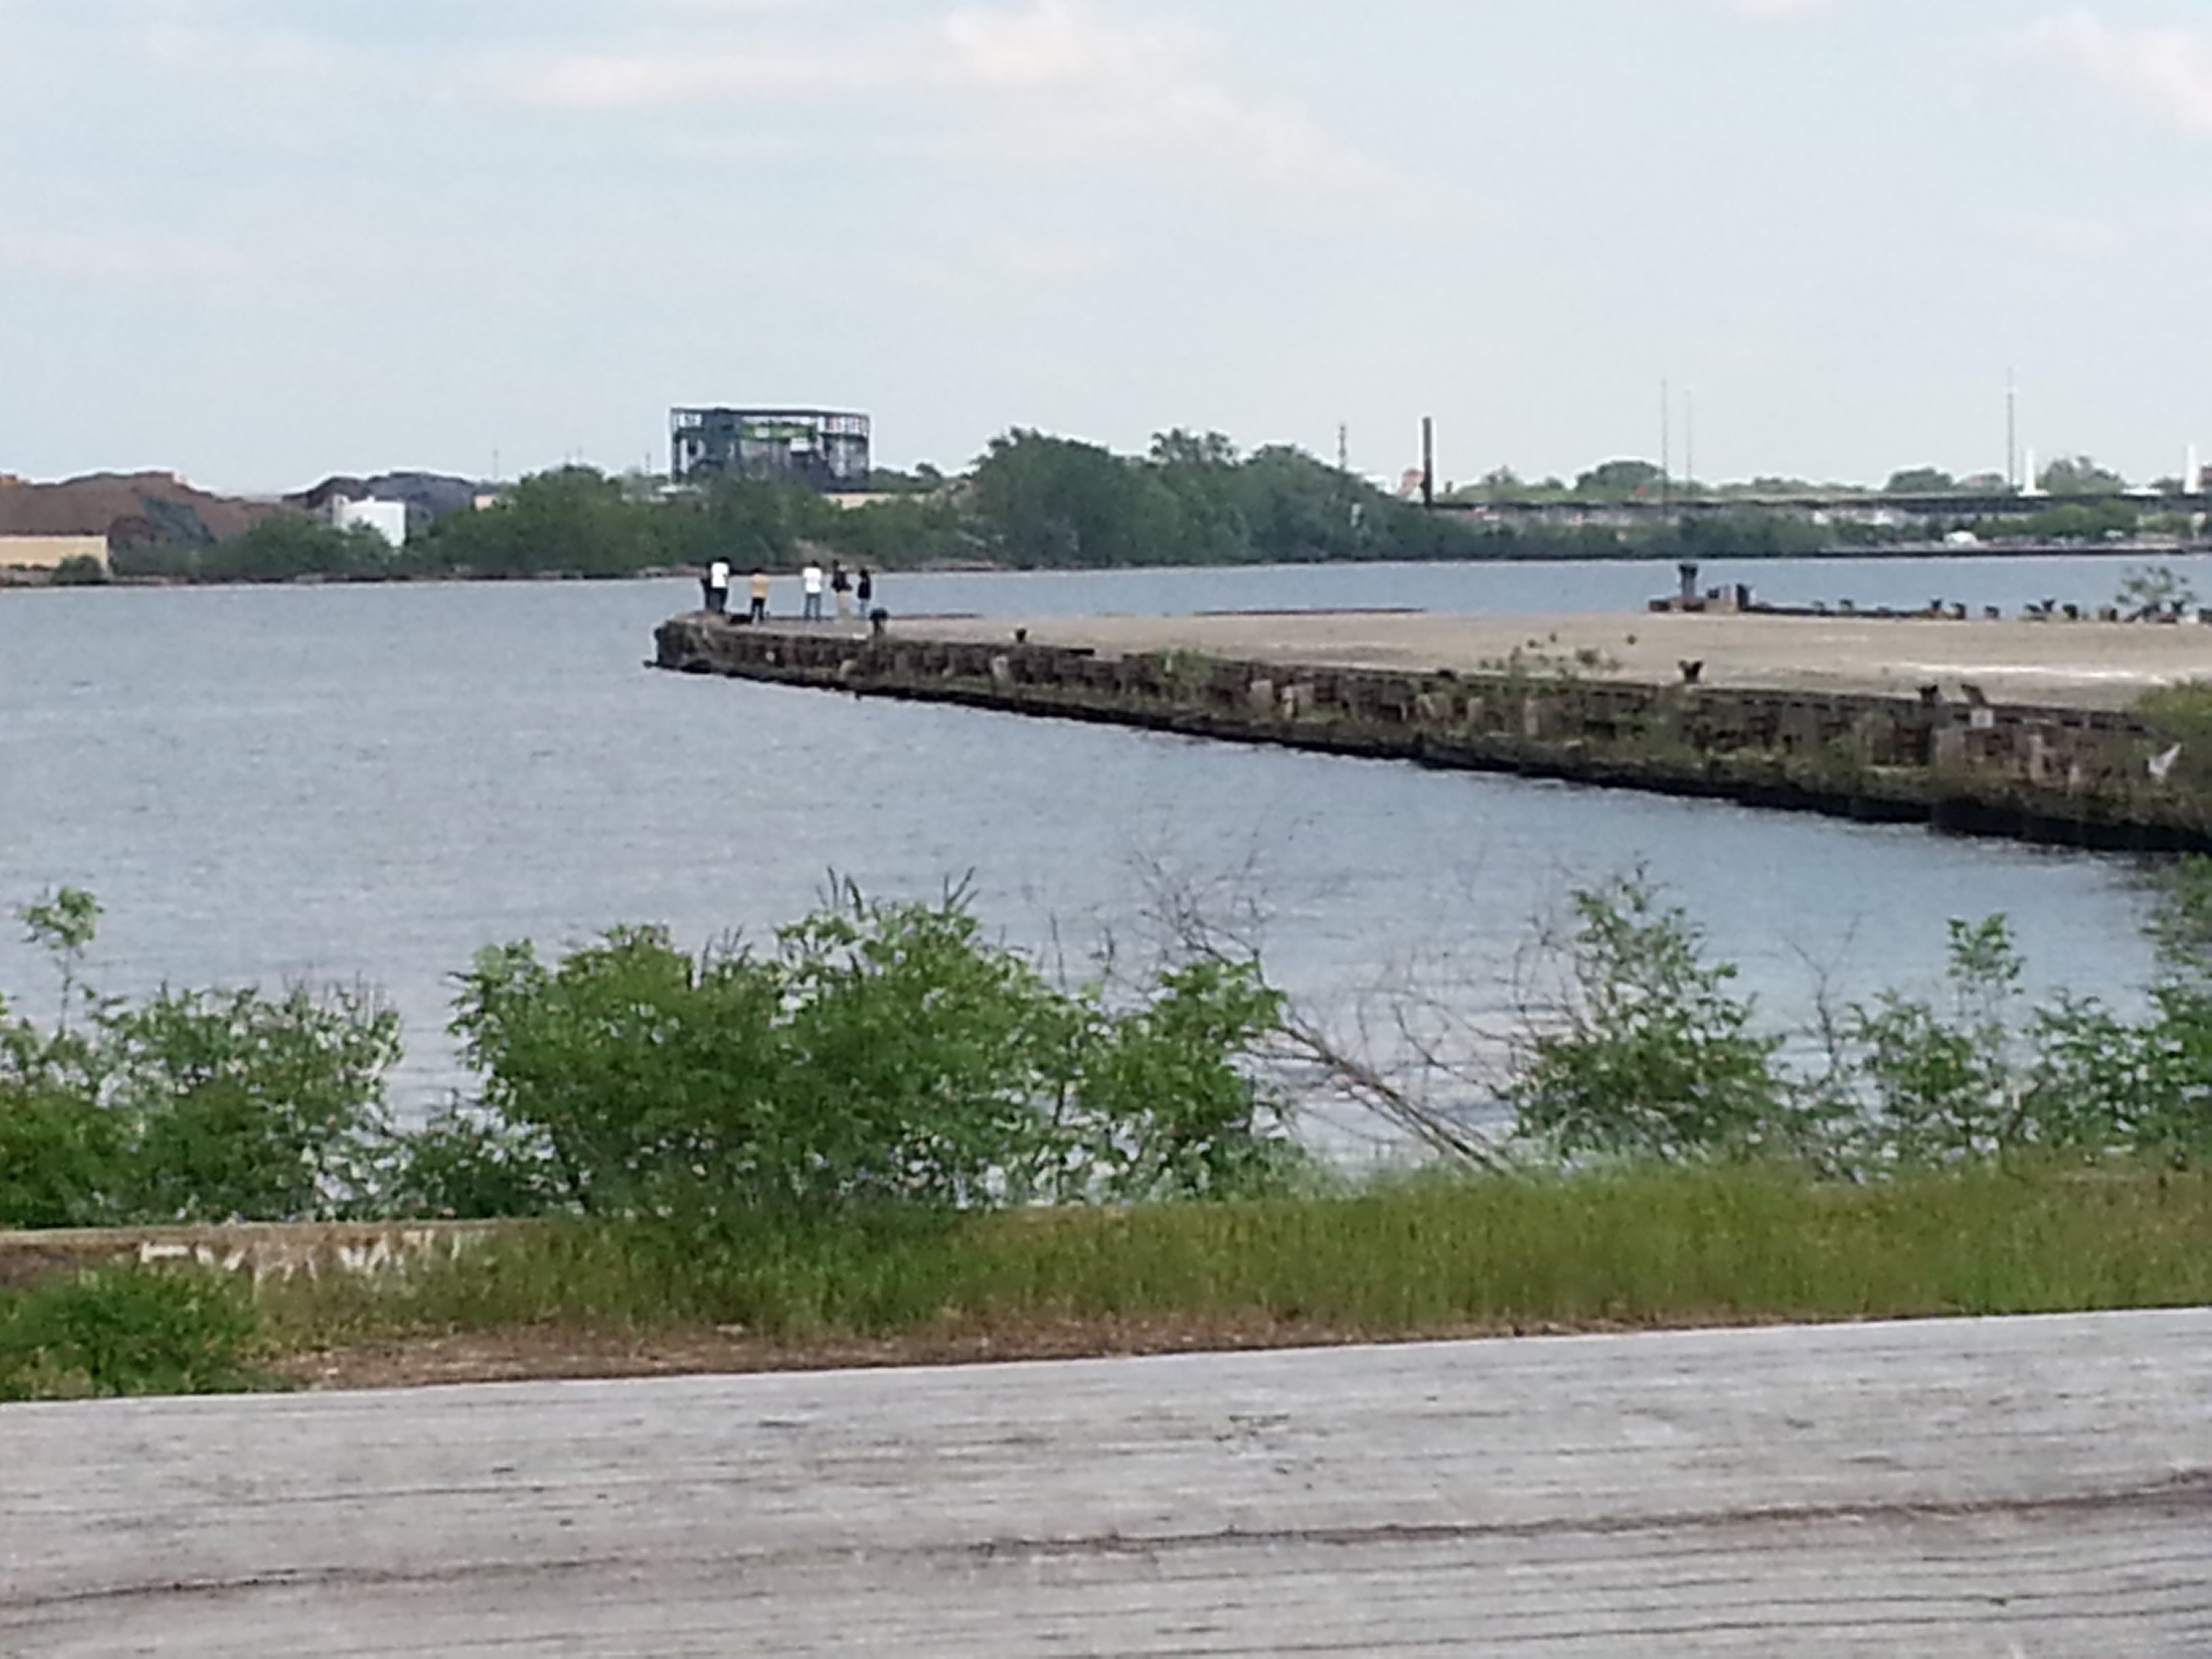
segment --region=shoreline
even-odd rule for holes
[[[100,581],[53,581],[49,572],[26,568],[0,570],[0,593],[59,590],[332,587],[461,584],[615,583],[701,579],[705,568],[678,566],[615,573],[549,570],[522,575],[462,570],[384,575],[316,574],[272,579],[111,575]],[[1671,571],[1678,562],[1673,554],[1625,549],[1616,554],[1534,554],[1486,558],[1419,559],[1317,559],[1262,562],[1012,565],[985,562],[878,568],[881,574],[895,577],[1137,574],[1164,572],[1395,568],[1650,565]],[[2212,543],[2179,546],[2050,544],[1955,547],[1924,544],[1879,547],[1839,547],[1780,555],[1745,554],[1705,561],[1717,568],[1802,563],[1953,562],[2002,563],[2008,561],[2063,559],[2132,563],[2212,556]],[[763,568],[775,578],[796,578],[799,566]]]

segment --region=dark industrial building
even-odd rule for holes
[[[824,494],[859,493],[868,489],[871,474],[871,422],[868,416],[854,412],[678,407],[671,413],[671,478],[680,483],[732,471],[757,479],[805,485]]]

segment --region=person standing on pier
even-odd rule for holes
[[[726,560],[717,558],[711,563],[704,582],[706,609],[718,615],[726,613],[732,572]]]
[[[757,623],[767,622],[771,580],[765,572],[757,569],[750,575],[749,621]]]
[[[849,620],[851,614],[851,580],[841,561],[833,560],[830,570],[830,586],[834,595],[836,616],[841,622]]]
[[[870,614],[873,599],[873,584],[871,571],[866,567],[861,567],[858,573],[855,594],[859,611],[864,618]]]
[[[817,622],[822,619],[822,599],[823,585],[823,574],[819,565],[810,558],[801,571],[802,600],[802,620]]]

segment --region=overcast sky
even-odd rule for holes
[[[1465,480],[1503,462],[1534,477],[1659,449],[1661,381],[1674,384],[1678,464],[1692,398],[1699,475],[1876,479],[1906,464],[2002,470],[2007,369],[2020,376],[2022,441],[2045,455],[2087,451],[2138,477],[2179,471],[2186,444],[2212,437],[2212,9],[2200,0],[0,0],[0,469],[34,477],[154,465],[224,489],[293,488],[328,472],[406,466],[514,474],[578,457],[615,470],[662,458],[671,403],[801,403],[872,410],[882,460],[960,465],[1014,423],[1135,447],[1175,423],[1331,451],[1346,423],[1356,465],[1390,472],[1414,459],[1419,416],[1438,418],[1441,474]]]

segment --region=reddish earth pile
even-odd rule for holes
[[[281,509],[276,504],[226,497],[197,489],[168,472],[151,471],[131,474],[97,474],[53,483],[31,483],[0,475],[0,536],[106,536],[112,544],[222,539],[236,535]]]

